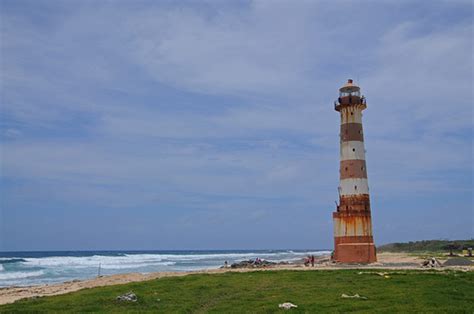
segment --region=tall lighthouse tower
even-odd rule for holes
[[[339,202],[336,210],[333,214],[335,247],[334,260],[338,262],[349,263],[370,263],[376,261],[376,254],[372,231],[370,203],[363,136],[362,117],[362,112],[366,107],[365,99],[360,93],[360,88],[354,84],[351,78],[347,83],[339,89],[340,93],[338,100],[335,104],[335,110],[340,112],[341,121],[340,134],[340,171]]]

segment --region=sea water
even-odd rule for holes
[[[299,260],[308,255],[313,255],[317,256],[331,253],[325,250],[255,250],[249,251],[241,250],[219,251],[82,251],[60,252],[0,252],[0,287],[21,286],[58,283],[78,279],[92,278],[101,275],[106,275],[135,272],[144,273],[170,271],[188,271],[220,268],[226,261],[230,264],[246,260],[258,258],[275,262]]]

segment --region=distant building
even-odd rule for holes
[[[339,203],[336,210],[333,214],[335,249],[333,259],[338,262],[347,263],[370,263],[376,261],[376,251],[373,238],[372,229],[370,202],[365,154],[362,120],[362,112],[366,107],[366,101],[360,93],[360,88],[354,84],[350,78],[347,83],[339,89],[340,93],[334,109],[339,112],[341,117],[340,138],[340,170]]]

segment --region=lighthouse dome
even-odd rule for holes
[[[348,79],[347,83],[342,87],[339,89],[340,93],[340,97],[351,96],[360,96],[360,87],[354,84],[352,79]]]

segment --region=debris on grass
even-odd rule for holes
[[[426,260],[422,262],[422,267],[428,267],[435,268],[442,267],[441,263],[434,257],[427,259]]]
[[[375,273],[378,275],[385,278],[386,279],[392,278],[388,275],[390,274],[386,272],[377,272],[379,273]]]
[[[359,294],[352,295],[342,294],[341,297],[342,298],[356,299],[360,299],[367,300],[368,298],[364,296],[360,296]]]
[[[135,302],[138,300],[137,296],[133,292],[129,292],[127,293],[116,297],[116,300],[120,301],[124,301]]]
[[[282,308],[288,310],[292,308],[297,308],[298,306],[289,302],[284,302],[286,303],[279,304],[279,308]]]
[[[389,279],[391,278],[390,273],[386,272],[358,272],[359,275],[366,274],[373,274],[386,278],[384,279]]]

